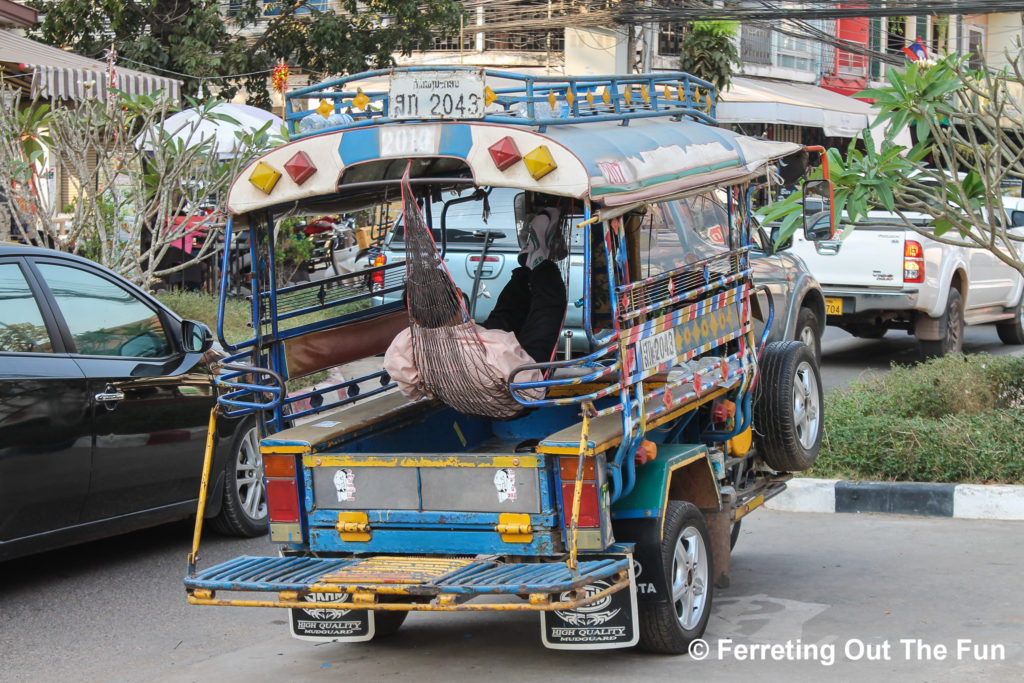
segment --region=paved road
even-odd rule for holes
[[[903,331],[891,330],[881,340],[858,339],[838,328],[828,327],[822,339],[822,378],[825,391],[844,386],[867,373],[885,371],[894,363],[910,365],[920,361],[916,338]],[[986,353],[997,355],[1011,353],[1024,354],[1024,347],[1004,345],[999,339],[994,325],[979,325],[965,328],[964,353]]]
[[[372,643],[315,645],[290,639],[281,610],[195,607],[185,604],[181,583],[190,530],[181,524],[0,565],[0,680],[8,681],[314,681],[365,680],[466,681],[635,680],[676,682],[684,679],[821,681],[822,677],[841,680],[1018,680],[1024,663],[1024,596],[1018,584],[1024,560],[1020,523],[864,515],[824,515],[759,511],[746,521],[733,558],[733,584],[717,594],[707,639],[713,650],[709,661],[648,655],[631,650],[588,653],[543,650],[536,614],[412,614],[398,635]],[[264,553],[270,548],[264,540],[240,541],[211,537],[204,553],[204,565],[241,553]],[[757,662],[735,655],[736,645],[788,647],[801,647],[802,661],[772,661],[770,649]],[[958,639],[968,648],[958,654]]]

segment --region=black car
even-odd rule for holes
[[[0,242],[0,560],[125,532],[187,517],[196,511],[209,414],[215,403],[213,336],[203,324],[183,320],[131,283],[84,258],[44,249]],[[206,512],[221,532],[252,537],[266,531],[266,505],[255,422],[220,420]]]

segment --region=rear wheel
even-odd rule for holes
[[[1024,344],[1024,294],[1022,298],[1015,309],[1013,319],[1003,322],[996,323],[997,332],[1000,339],[1004,344],[1013,345],[1020,345]]]
[[[267,533],[267,506],[263,475],[263,466],[259,448],[259,436],[255,422],[248,418],[237,431],[232,443],[231,455],[225,467],[223,501],[220,515],[213,520],[214,527],[223,534],[247,537],[252,537]]]
[[[801,307],[797,316],[795,340],[802,342],[811,349],[816,361],[820,364],[821,358],[821,347],[819,329],[819,322],[815,313],[809,308],[805,307]]]
[[[703,515],[692,503],[669,500],[667,505],[660,549],[660,558],[667,586],[658,586],[668,600],[639,605],[639,644],[642,649],[652,652],[670,654],[681,654],[687,652],[691,642],[703,635],[711,611],[713,572],[710,538]]]
[[[943,338],[936,340],[919,340],[920,347],[923,354],[928,357],[939,357],[953,353],[959,353],[962,349],[964,327],[962,298],[959,291],[955,289],[949,289],[945,318],[945,334]]]
[[[761,359],[761,375],[758,381],[759,391],[754,408],[754,431],[759,453],[770,467],[779,471],[802,471],[812,466],[818,456],[823,430],[823,395],[818,367],[809,349],[800,342],[777,342],[768,345]]]
[[[390,636],[397,632],[403,624],[408,615],[408,611],[385,611],[379,610],[374,612],[374,638]]]

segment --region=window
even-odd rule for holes
[[[41,313],[33,294],[19,266],[13,263],[0,264],[0,352],[27,353],[53,353],[52,344]]]
[[[686,228],[700,239],[705,245],[709,245],[718,250],[725,249],[729,227],[729,220],[728,213],[722,205],[709,195],[700,195],[678,201],[679,210]],[[702,258],[713,255],[713,251],[704,254]]]
[[[640,226],[639,245],[641,272],[638,279],[645,279],[686,265],[697,259],[692,255],[687,256],[684,251],[672,217],[665,204],[655,204],[643,219]]]
[[[55,264],[41,263],[38,267],[48,285],[67,324],[79,353],[89,355],[146,358],[157,358],[169,356],[172,350],[157,313],[131,293],[110,281],[87,271]]]
[[[682,54],[682,41],[685,30],[685,25],[681,23],[664,22],[659,24],[658,33],[658,54],[668,56],[678,56]]]
[[[969,32],[968,39],[968,51],[971,56],[968,63],[971,69],[979,70],[983,67],[984,51],[984,32],[980,29],[972,27]]]

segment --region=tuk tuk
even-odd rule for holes
[[[410,611],[539,611],[544,646],[566,650],[638,646],[653,652],[682,653],[705,631],[715,587],[728,586],[730,547],[743,517],[783,490],[792,473],[810,467],[817,455],[822,433],[822,389],[814,356],[801,342],[764,343],[772,314],[770,296],[760,305],[750,266],[753,194],[774,182],[776,167],[807,156],[802,145],[742,136],[714,125],[714,86],[683,72],[554,78],[461,67],[409,67],[354,75],[291,92],[286,103],[291,140],[249,165],[234,182],[227,197],[227,244],[234,230],[249,230],[252,338],[228,344],[219,320],[217,333],[230,355],[222,364],[220,415],[257,414],[271,550],[204,568],[198,566],[204,487],[185,584],[190,604],[287,608],[292,635],[307,640],[361,641],[395,632]],[[532,215],[557,206],[566,242],[582,243],[583,269],[560,268],[581,313],[589,352],[561,352],[498,378],[504,397],[480,399],[467,385],[460,356],[473,344],[450,344],[444,364],[420,355],[427,395],[413,401],[397,390],[380,357],[403,330],[427,334],[417,302],[425,290],[454,291],[445,263],[447,207],[470,196],[480,204],[480,230],[487,230],[488,196],[495,188],[514,189],[515,224],[525,233]],[[360,216],[398,202],[407,227],[405,258],[389,260],[372,251],[355,271],[295,285],[277,281],[274,227],[291,218],[341,214]],[[718,189],[726,196],[728,224],[719,226],[724,243],[711,257],[682,253],[679,237],[685,198]],[[806,194],[817,194],[808,239],[832,236],[829,181],[806,181]],[[290,392],[293,380],[328,369],[333,380]],[[225,251],[220,297],[237,290]],[[454,321],[440,327],[472,324],[464,300]],[[769,322],[756,339],[753,318]]]

